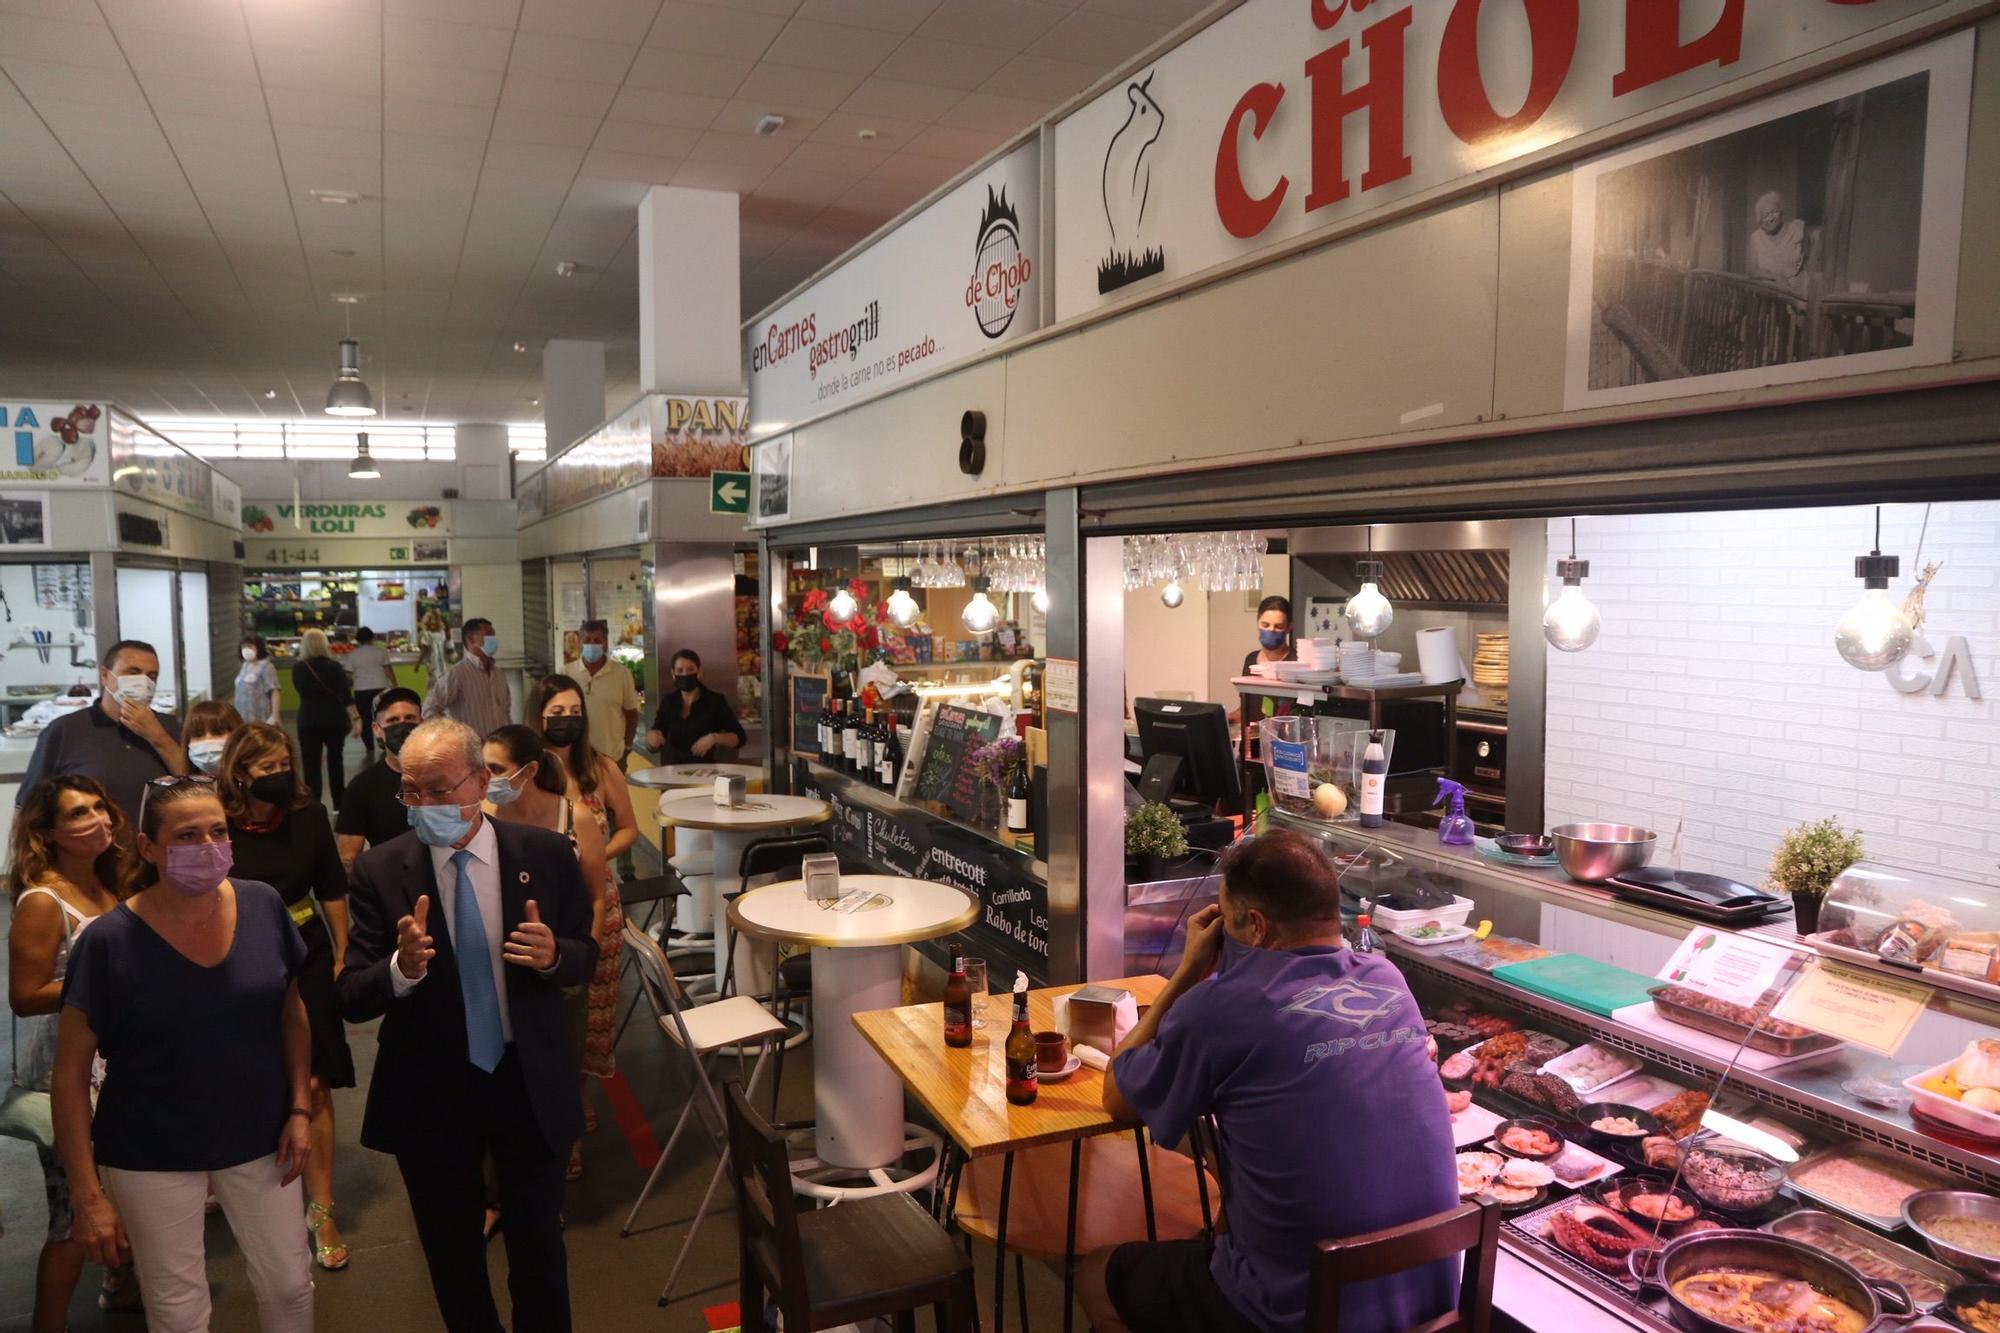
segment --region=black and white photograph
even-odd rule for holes
[[[1963,34],[1702,123],[1577,170],[1575,174],[1566,405],[1572,408],[1871,372],[1947,360],[1951,348],[1970,73],[1970,34]]]
[[[48,528],[48,495],[44,493],[0,493],[0,546],[45,548],[49,545]]]
[[[790,514],[790,490],[793,439],[789,434],[757,444],[751,451],[757,522],[764,523],[786,520]]]
[[[411,544],[411,553],[413,561],[445,561],[449,559],[449,539],[414,539]]]

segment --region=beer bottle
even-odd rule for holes
[[[969,1047],[972,1039],[971,994],[961,945],[954,943],[949,947],[950,970],[945,987],[943,1003],[944,1021],[944,1040],[948,1047]]]
[[[1035,1044],[1029,1025],[1026,974],[1017,974],[1014,990],[1014,1009],[1012,1026],[1004,1047],[1005,1069],[1005,1096],[1014,1105],[1031,1105],[1038,1096],[1038,1076]]]

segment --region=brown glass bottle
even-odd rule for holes
[[[1005,1044],[1005,1096],[1014,1105],[1031,1105],[1038,1096],[1038,1076],[1035,1045],[1029,1023],[1026,989],[1014,991],[1014,1010],[1012,1026]]]
[[[971,992],[965,969],[961,945],[953,944],[950,948],[950,970],[945,986],[943,1004],[945,1044],[949,1047],[969,1047],[972,1039]]]

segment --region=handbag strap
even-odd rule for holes
[[[63,922],[66,968],[68,954],[74,944],[76,925],[70,906],[54,890],[41,886],[30,886],[21,892],[20,899],[37,894],[48,896],[56,902]],[[20,1087],[19,1059],[23,1046],[18,1034],[20,1016],[12,1011],[10,1005],[10,1085]],[[18,911],[19,898],[15,904]]]

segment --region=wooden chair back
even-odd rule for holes
[[[1412,1329],[1410,1333],[1489,1333],[1501,1214],[1498,1204],[1466,1201],[1452,1209],[1399,1226],[1359,1236],[1320,1242],[1310,1271],[1306,1333],[1336,1333],[1340,1323],[1341,1290],[1346,1286],[1400,1273],[1459,1254],[1465,1255],[1456,1308]]]
[[[730,1168],[736,1193],[744,1261],[762,1270],[762,1279],[774,1289],[788,1322],[804,1316],[808,1293],[789,1160],[783,1137],[755,1110],[741,1084],[732,1080],[726,1085],[725,1100]],[[744,1311],[746,1326],[753,1314]]]

